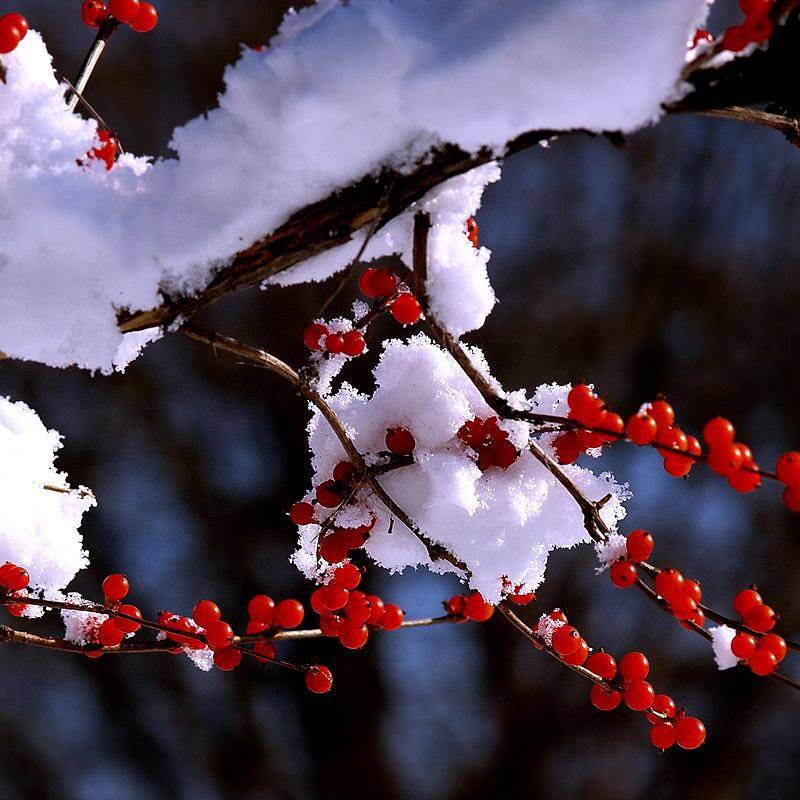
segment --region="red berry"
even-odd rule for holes
[[[710,448],[717,448],[732,444],[735,437],[735,431],[734,427],[730,421],[722,417],[715,417],[705,424],[703,431],[703,438]]]
[[[492,458],[494,465],[502,469],[506,469],[514,463],[518,457],[518,452],[513,444],[508,439],[504,438],[494,442],[491,447]]]
[[[27,22],[24,29],[20,26],[18,18],[20,15],[12,13],[0,16],[0,54],[12,52],[18,45],[27,31]]]
[[[654,540],[652,534],[646,530],[638,529],[631,532],[626,539],[626,544],[628,559],[633,562],[639,563],[647,560],[650,556],[654,547]]]
[[[626,432],[631,442],[641,446],[651,444],[655,439],[658,431],[658,427],[654,418],[645,412],[641,412],[633,415],[628,419],[626,426]]]
[[[777,461],[775,470],[778,480],[787,485],[795,485],[800,484],[800,452],[792,451],[783,454]]]
[[[517,605],[524,606],[529,604],[535,600],[535,594],[531,592],[532,593],[512,594],[507,597],[510,601]]]
[[[659,430],[663,429],[670,428],[675,424],[675,413],[673,408],[670,404],[663,400],[656,400],[650,404],[648,412],[655,421]]]
[[[585,384],[580,383],[574,385],[570,390],[567,397],[567,402],[571,411],[578,413],[584,407],[587,402],[592,402],[595,398],[594,394],[591,388]]]
[[[649,661],[642,652],[630,652],[623,656],[619,663],[619,668],[621,676],[627,681],[643,681],[649,672]]]
[[[674,454],[669,454],[664,458],[663,465],[666,472],[671,476],[677,478],[684,477],[689,474],[694,464],[693,460],[685,456]]]
[[[391,304],[389,308],[391,314],[396,321],[404,325],[408,325],[416,323],[419,319],[421,315],[421,309],[417,300],[413,295],[407,292],[401,292]]]
[[[289,514],[291,521],[296,525],[301,526],[311,524],[314,520],[314,508],[312,504],[307,502],[297,502],[291,507]]]
[[[464,607],[464,613],[470,620],[481,622],[488,620],[494,614],[494,606],[485,602],[481,594],[477,592],[475,592],[466,597]]]
[[[779,664],[787,655],[787,645],[785,640],[777,634],[771,633],[767,633],[761,640],[758,645],[759,649],[763,649],[773,653]]]
[[[656,747],[661,750],[665,750],[674,745],[676,741],[676,731],[673,725],[668,722],[659,722],[652,727],[650,731],[650,741]]]
[[[366,624],[376,626],[382,627],[382,624],[385,612],[385,605],[382,599],[375,595],[368,595],[367,600],[369,604],[370,612],[369,616],[366,621]],[[390,625],[393,624],[391,618],[389,621]]]
[[[603,686],[595,684],[590,691],[590,701],[596,708],[602,711],[610,711],[615,709],[619,706],[622,699],[621,692],[614,690],[608,691]]]
[[[613,584],[619,588],[629,588],[636,582],[637,574],[635,566],[629,561],[622,560],[614,563],[610,568],[610,578]]]
[[[355,470],[355,466],[349,461],[340,461],[335,466],[332,473],[333,480],[337,483],[348,483]]]
[[[738,631],[731,642],[731,651],[738,659],[747,660],[756,652],[757,646],[757,641],[752,635],[742,631]]]
[[[195,605],[192,616],[195,623],[201,628],[207,628],[214,623],[220,620],[221,616],[221,611],[217,604],[210,600],[201,600]]]
[[[746,16],[757,16],[766,15],[772,8],[774,0],[739,0],[739,7]]]
[[[763,601],[761,596],[755,589],[746,589],[737,593],[733,602],[733,607],[736,614],[742,618],[747,614],[750,609],[757,605],[763,605]]]
[[[567,655],[573,652],[578,648],[581,638],[579,632],[573,627],[569,625],[564,625],[555,629],[552,635],[551,643],[554,650],[561,656]]]
[[[406,428],[400,427],[388,428],[385,440],[388,451],[398,454],[407,456],[412,454],[416,445],[415,437]]]
[[[563,465],[574,463],[578,458],[582,451],[581,445],[578,434],[574,431],[569,431],[555,438],[552,444],[557,461]]]
[[[657,694],[654,699],[650,710],[670,719],[674,717],[676,712],[676,706],[671,697],[663,694]],[[647,713],[647,718],[652,724],[656,724],[664,720],[663,719],[651,713]]]
[[[585,665],[586,668],[600,677],[606,680],[613,680],[617,673],[617,664],[613,656],[605,652],[596,652],[590,656]]]
[[[320,628],[323,635],[329,637],[338,637],[341,631],[343,621],[339,616],[329,613],[321,614],[320,621]]]
[[[578,643],[578,647],[571,653],[561,656],[561,658],[564,663],[576,666],[582,666],[589,656],[589,649],[588,645],[584,639],[580,638]]]
[[[141,0],[139,9],[135,17],[129,23],[131,28],[138,33],[145,33],[154,29],[158,22],[158,13],[154,6],[147,2]]]
[[[758,43],[763,43],[771,36],[774,27],[772,21],[766,16],[755,16],[747,18],[743,26],[745,35],[752,41]]]
[[[405,618],[405,612],[394,604],[385,604],[381,621],[381,627],[385,630],[390,631],[399,628],[402,624]]]
[[[12,24],[16,26],[21,35],[21,39],[25,37],[29,29],[28,21],[22,14],[15,12],[11,12],[0,17],[0,24],[5,20],[5,24],[10,25]]]
[[[114,616],[112,619],[117,628],[124,633],[133,633],[141,628],[141,624],[134,620],[118,616]],[[130,604],[121,604],[117,610],[119,612],[135,618],[138,620],[142,619],[141,611],[135,606]]]
[[[335,481],[329,480],[323,482],[317,487],[315,492],[317,501],[323,506],[327,508],[333,508],[337,507],[343,502],[344,498],[338,491],[339,487]]]
[[[347,563],[340,566],[334,571],[332,583],[344,589],[351,590],[356,589],[361,580],[361,572],[353,563]]]
[[[707,463],[710,469],[721,476],[727,477],[740,468],[742,461],[741,450],[737,444],[724,444],[710,449],[707,458]]]
[[[663,598],[671,603],[673,599],[681,596],[684,588],[684,579],[682,575],[679,571],[670,568],[661,570],[654,580],[654,587],[657,593]]]
[[[345,332],[342,336],[343,342],[343,351],[345,355],[352,357],[359,356],[365,350],[365,342],[363,334],[359,331],[355,330]]]
[[[257,660],[263,663],[275,659],[277,655],[276,649],[274,643],[264,640],[260,640],[255,643],[253,647],[253,652]]]
[[[131,23],[136,17],[140,9],[140,4],[139,0],[109,0],[108,4],[109,12],[119,21],[123,23]]]
[[[322,336],[327,336],[328,332],[328,327],[320,323],[312,323],[306,327],[303,336],[304,344],[309,350],[316,351],[320,350],[322,346],[320,341]]]
[[[365,624],[359,624],[348,621],[343,625],[339,634],[340,643],[347,649],[359,649],[365,645],[369,637],[369,631]]]
[[[455,595],[442,603],[448,615],[459,616],[464,616],[464,614],[466,599],[463,595]]]
[[[234,641],[234,634],[233,630],[229,624],[221,620],[210,623],[205,629],[205,635],[206,641],[209,647],[214,650],[230,647]]]
[[[692,717],[684,717],[675,724],[677,744],[684,749],[695,749],[704,743],[706,735],[706,731],[705,727],[701,721]]]
[[[232,646],[227,646],[216,650],[214,653],[214,662],[217,667],[224,671],[230,671],[238,667],[241,662],[242,654],[238,649]]]
[[[728,479],[729,485],[736,491],[742,493],[748,493],[753,491],[761,485],[761,477],[755,470],[759,469],[752,459],[743,458],[742,464],[739,469],[729,474]],[[740,450],[743,445],[740,444]]]
[[[124,635],[115,623],[113,619],[106,619],[100,626],[98,632],[98,641],[105,647],[113,647],[117,646],[122,642]]]
[[[682,620],[690,619],[697,611],[697,604],[689,595],[683,594],[674,597],[670,601],[670,610],[677,619]]]
[[[783,493],[783,499],[786,506],[789,510],[796,513],[800,512],[800,485],[793,485],[786,488]]]
[[[30,578],[28,572],[23,568],[7,561],[0,569],[0,585],[11,592],[20,591],[28,586]]]
[[[275,606],[274,613],[274,624],[279,627],[286,628],[295,628],[301,623],[304,617],[304,610],[303,606],[298,600],[292,599],[284,599]]]
[[[338,333],[327,334],[324,340],[325,349],[332,354],[338,354],[343,352],[344,348],[344,339],[342,335]]]
[[[268,595],[260,594],[255,596],[249,601],[247,609],[251,619],[259,621],[272,626],[274,619],[275,602]]]
[[[313,610],[320,615],[327,614],[329,611],[323,599],[322,586],[311,593],[310,598],[310,605]]]
[[[763,604],[755,605],[748,609],[744,616],[744,622],[748,627],[757,632],[762,633],[770,631],[776,625],[776,616],[774,610],[769,606]]]
[[[472,215],[466,219],[465,225],[467,236],[475,249],[479,248],[478,230],[478,226]]]
[[[119,574],[111,574],[104,579],[102,586],[103,594],[107,602],[116,602],[121,600],[129,593],[129,583],[125,575]]]
[[[370,280],[370,287],[373,293],[373,297],[379,298],[384,297],[389,297],[395,293],[398,284],[398,280],[395,274],[389,269],[382,268],[375,270]]]
[[[270,625],[264,622],[257,620],[250,619],[247,624],[245,633],[249,635],[254,634],[262,633],[269,629]]]
[[[367,268],[359,277],[359,288],[362,294],[372,298],[378,297],[374,293],[371,283],[374,276],[377,271],[375,268]]]
[[[324,694],[331,690],[333,683],[333,678],[330,669],[324,666],[318,665],[312,665],[305,674],[305,683],[307,688],[312,692],[316,694]]]
[[[319,589],[320,595],[320,600],[327,610],[332,611],[341,609],[347,604],[349,597],[349,591],[334,584],[330,584]]]
[[[702,591],[699,581],[684,578],[684,583],[683,592],[697,603],[699,604],[702,599]]]
[[[777,667],[778,661],[774,653],[769,650],[759,648],[748,660],[748,666],[753,673],[759,676],[765,676],[771,674]]]
[[[638,711],[642,711],[650,708],[653,702],[655,696],[655,692],[650,684],[643,680],[634,680],[625,687],[623,694],[623,698],[626,705],[633,710]]]
[[[103,0],[85,0],[81,9],[81,17],[84,24],[92,28],[97,28],[109,17],[109,12]]]

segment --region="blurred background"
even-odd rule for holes
[[[522,796],[541,798],[791,798],[800,784],[797,693],[739,670],[717,672],[708,646],[635,594],[622,594],[595,571],[594,551],[584,547],[552,556],[539,601],[547,609],[561,605],[591,641],[619,654],[640,647],[650,656],[655,689],[670,693],[706,722],[710,740],[700,751],[658,753],[650,746],[646,722],[631,713],[600,714],[588,704],[588,684],[535,652],[501,620],[376,636],[363,652],[348,653],[326,641],[283,650],[288,658],[318,657],[336,668],[336,689],[325,698],[308,695],[297,675],[247,661],[236,673],[201,673],[185,657],[153,656],[88,659],[9,645],[0,649],[1,798],[367,799],[432,800]],[[800,156],[778,133],[730,122],[680,117],[633,136],[624,152],[599,139],[573,137],[509,158],[502,182],[489,188],[478,218],[481,242],[493,250],[490,273],[500,301],[484,329],[468,339],[484,348],[497,376],[509,388],[590,379],[623,415],[661,391],[677,406],[681,426],[695,434],[713,414],[729,415],[762,464],[770,467],[781,450],[800,446],[800,373],[798,369]],[[94,597],[106,572],[123,569],[132,580],[134,603],[188,613],[199,597],[214,597],[239,624],[248,598],[260,590],[277,597],[308,595],[309,587],[287,560],[296,535],[284,512],[307,486],[306,410],[276,377],[173,335],[148,348],[124,375],[105,377],[14,362],[0,362],[0,394],[27,402],[66,440],[59,462],[73,482],[92,486],[100,502],[82,526],[93,564],[74,585]],[[603,460],[634,491],[625,528],[646,527],[657,533],[658,558],[702,579],[709,604],[727,611],[734,592],[754,580],[782,616],[782,632],[798,636],[800,521],[785,512],[774,484],[742,497],[702,469],[685,481],[668,478],[656,453],[618,445]],[[215,104],[224,65],[237,57],[240,41],[254,46],[268,41],[289,4],[282,2],[171,0],[161,3],[161,25],[147,37],[123,30],[113,41],[86,93],[133,152],[167,156],[171,129]],[[241,292],[204,315],[202,322],[300,364],[302,323],[320,304],[331,286]],[[73,76],[93,36],[79,20],[80,1],[16,0],[0,10],[20,10],[44,34],[59,70]],[[435,614],[457,583],[420,572],[390,578],[374,571],[367,585],[416,616]],[[717,31],[736,5],[730,0],[715,11]]]

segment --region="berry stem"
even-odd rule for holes
[[[120,23],[112,17],[108,19],[101,24],[92,46],[85,57],[78,74],[73,84],[73,88],[67,93],[67,106],[70,111],[74,111],[98,62],[106,47],[107,42],[119,27]]]

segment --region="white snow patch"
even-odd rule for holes
[[[59,433],[46,428],[33,410],[23,403],[0,397],[0,531],[0,564],[9,561],[26,569],[30,575],[30,589],[62,590],[88,562],[87,554],[83,549],[79,527],[84,513],[95,504],[94,498],[83,489],[71,490],[65,474],[57,470],[54,464],[56,452],[62,446]],[[49,490],[44,486],[51,486],[64,491]]]
[[[712,637],[712,645],[715,660],[719,669],[724,670],[734,667],[739,663],[739,659],[731,652],[731,643],[736,634],[736,630],[726,625],[721,625],[707,629]]]
[[[660,117],[662,103],[686,89],[679,84],[687,36],[707,15],[706,0],[551,0],[506,0],[501,7],[483,0],[327,0],[289,16],[266,52],[248,50],[225,73],[226,89],[216,108],[175,131],[171,144],[178,158],[150,164],[147,159],[124,155],[110,172],[84,155],[94,146],[95,125],[67,112],[42,39],[32,30],[13,53],[3,57],[8,79],[0,88],[0,349],[12,357],[109,371],[133,355],[116,326],[117,309],[146,309],[159,304],[162,292],[191,292],[202,288],[231,257],[283,223],[291,213],[385,166],[408,169],[434,146],[449,141],[472,153],[485,145],[500,152],[508,140],[534,129],[634,130]],[[456,333],[479,326],[494,301],[484,273],[488,251],[470,252],[454,224],[465,198],[480,196],[477,183],[470,192],[436,193],[432,213],[444,215],[432,234],[431,290],[437,312]]]

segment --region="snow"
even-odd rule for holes
[[[608,537],[606,541],[594,543],[595,549],[600,565],[594,570],[599,574],[607,569],[616,561],[626,556],[627,550],[626,537],[618,533],[611,533]]]
[[[506,471],[494,466],[481,473],[472,454],[455,435],[463,423],[476,417],[484,419],[495,415],[451,356],[420,333],[407,341],[389,340],[374,371],[376,389],[370,397],[345,384],[327,399],[349,432],[358,450],[375,458],[385,449],[385,437],[388,427],[407,427],[416,439],[415,464],[390,471],[379,479],[385,489],[432,540],[443,545],[469,568],[468,584],[492,603],[501,599],[504,584],[523,587],[519,591],[534,591],[543,580],[549,552],[556,548],[568,548],[589,540],[581,512],[568,493],[526,448],[532,433],[524,422],[500,422],[522,453]],[[378,520],[364,548],[370,559],[392,572],[423,565],[436,572],[457,571],[447,562],[430,563],[424,544],[398,520],[392,518],[377,499],[362,491],[358,502],[337,517],[337,524],[346,528],[368,523],[373,514]],[[625,514],[623,503],[629,493],[607,473],[599,475],[573,464],[563,469],[589,498],[596,500],[610,493],[612,497],[600,513],[612,529]],[[315,485],[329,478],[336,463],[346,457],[341,445],[324,419],[317,413],[308,425]],[[299,548],[294,557],[295,564],[310,577],[319,577],[327,565],[316,561],[317,524],[301,527]],[[545,386],[534,397],[533,402],[550,414],[563,407],[569,387]]]
[[[731,652],[731,643],[736,634],[736,630],[726,625],[720,625],[708,629],[712,637],[712,646],[715,660],[719,669],[724,670],[734,667],[739,663],[738,658]]]
[[[556,618],[547,613],[541,615],[534,630],[537,635],[550,647],[552,646],[552,637],[556,629],[566,624],[563,620]]]
[[[62,441],[58,432],[46,428],[33,410],[23,403],[0,397],[0,527],[0,564],[9,561],[25,568],[30,574],[32,589],[62,590],[88,562],[79,528],[84,513],[96,503],[93,496],[84,489],[71,490],[66,476],[55,467],[54,460]],[[57,487],[65,491],[48,490],[45,486]]]
[[[247,51],[225,74],[226,89],[217,108],[176,130],[171,144],[178,157],[153,163],[126,154],[110,172],[84,155],[94,144],[95,125],[67,113],[41,36],[32,31],[5,60],[8,80],[0,88],[0,349],[12,357],[106,371],[127,363],[142,340],[125,343],[115,324],[117,309],[145,309],[158,305],[162,294],[198,291],[238,252],[275,229],[295,211],[385,166],[408,170],[437,144],[451,142],[472,153],[485,146],[499,154],[505,142],[531,129],[636,130],[660,117],[662,103],[686,89],[679,84],[688,34],[706,16],[706,0],[555,0],[548,2],[505,0],[501,11],[482,0],[348,0],[324,0],[312,7],[290,15],[266,52]],[[494,301],[485,273],[488,250],[471,251],[461,232],[463,210],[475,204],[494,166],[462,185],[434,191],[426,200],[436,218],[431,237],[430,287],[435,310],[456,334],[479,327]],[[295,271],[313,278],[346,265],[357,249],[355,240],[347,250]],[[387,231],[407,253],[408,224]]]
[[[101,624],[108,619],[108,615],[97,613],[63,609],[61,613],[65,628],[65,641],[81,645],[98,643],[98,634]],[[60,599],[77,604],[82,604],[86,602],[79,594],[72,593]]]

